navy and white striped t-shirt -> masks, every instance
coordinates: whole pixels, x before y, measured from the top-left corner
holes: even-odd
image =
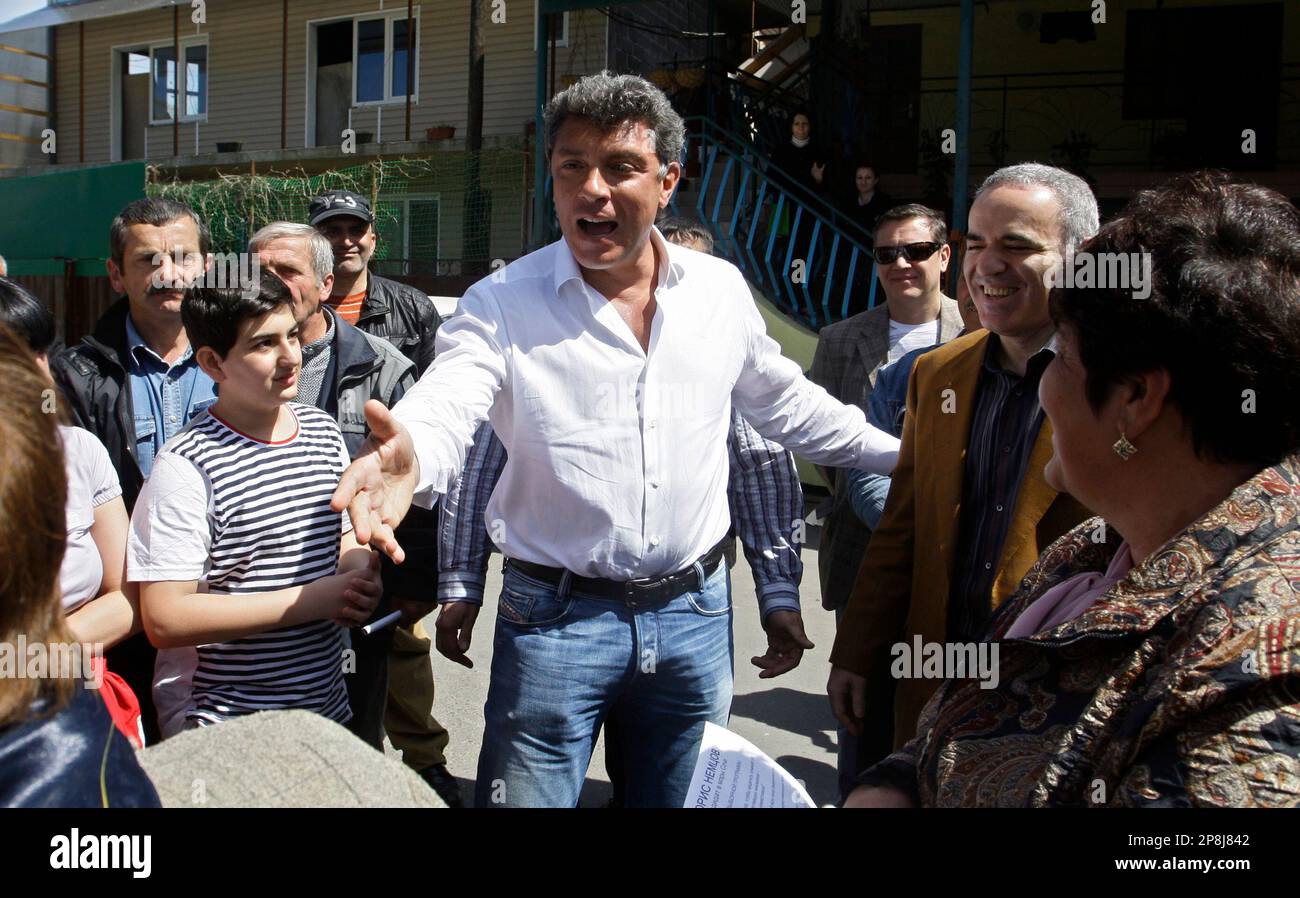
[[[335,420],[315,408],[294,403],[289,406],[299,423],[293,436],[281,442],[266,443],[237,432],[210,411],[198,416],[164,448],[134,510],[129,548],[129,576],[132,581],[203,580],[209,593],[231,595],[266,592],[306,584],[335,573],[344,518],[328,506],[349,457]],[[345,640],[343,630],[330,620],[274,629],[228,642],[197,646],[185,718],[203,724],[266,709],[302,708],[344,723],[351,717],[343,676]]]

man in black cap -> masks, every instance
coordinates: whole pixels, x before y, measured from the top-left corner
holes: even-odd
[[[334,282],[327,304],[340,318],[367,333],[388,341],[415,364],[417,379],[433,360],[435,334],[442,320],[429,298],[414,288],[370,273],[367,266],[378,244],[370,201],[352,191],[334,190],[315,197],[309,208],[309,223],[328,239],[334,252]],[[395,610],[404,611],[401,623],[394,631],[388,658],[388,695],[383,724],[391,743],[402,752],[404,762],[422,775],[438,793],[455,806],[456,782],[447,770],[444,753],[449,734],[431,713],[435,687],[431,664],[432,642],[420,621],[432,611],[437,584],[434,580],[419,590],[404,588],[390,597]],[[417,534],[436,534],[438,508],[412,508],[407,517],[408,529]],[[421,570],[436,566],[437,543],[433,540],[414,549],[422,558]]]
[[[368,200],[352,191],[334,190],[316,197],[309,207],[309,222],[331,242],[335,259],[335,280],[329,304],[340,317],[364,331],[387,340],[415,363],[418,375],[422,374],[434,357],[434,338],[441,319],[429,298],[414,288],[379,276],[368,271],[368,264],[375,251],[378,238],[374,226],[374,216]]]

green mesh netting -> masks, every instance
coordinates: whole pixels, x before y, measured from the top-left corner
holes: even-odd
[[[382,159],[312,174],[299,170],[220,175],[212,180],[154,181],[147,186],[147,195],[173,198],[192,206],[208,223],[215,252],[238,252],[245,249],[249,236],[265,224],[278,220],[305,222],[311,198],[326,190],[348,189],[371,199],[379,241],[372,264],[379,273],[429,275],[468,274],[486,271],[493,259],[510,259],[522,254],[528,198],[528,160],[524,149],[511,147],[469,152],[446,152],[418,158]]]

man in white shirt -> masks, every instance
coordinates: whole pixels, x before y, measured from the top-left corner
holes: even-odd
[[[437,359],[390,415],[377,401],[366,404],[371,443],[344,474],[333,504],[350,509],[360,538],[400,560],[404,556],[391,531],[413,500],[428,505],[456,479],[479,422],[487,417],[509,456],[485,514],[489,532],[507,560],[476,786],[478,806],[572,806],[576,804],[600,722],[617,705],[628,766],[628,806],[681,806],[705,721],[726,724],[732,692],[730,586],[720,547],[729,529],[727,436],[732,403],[765,436],[822,463],[892,471],[898,440],[867,425],[862,410],[841,405],[806,379],[768,336],[741,273],[727,262],[666,243],[652,225],[680,178],[684,126],[662,92],[641,78],[600,74],[581,79],[546,107],[546,144],[563,238],[474,284],[438,334]],[[477,606],[461,603],[443,609],[438,636],[468,647]]]

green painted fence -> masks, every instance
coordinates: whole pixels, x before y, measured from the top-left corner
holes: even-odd
[[[0,179],[0,254],[7,259],[10,275],[64,275],[66,261],[73,260],[75,276],[103,276],[109,248],[108,235],[110,223],[124,205],[145,195],[145,165],[141,161],[30,176]]]

